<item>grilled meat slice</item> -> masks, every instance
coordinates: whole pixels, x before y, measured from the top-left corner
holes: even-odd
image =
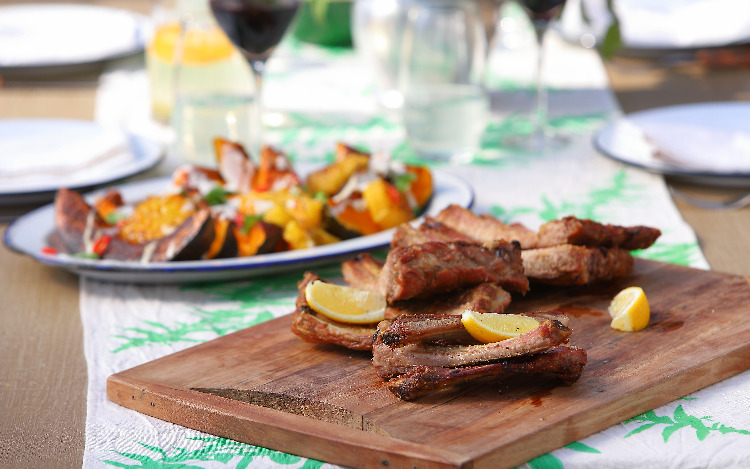
[[[502,313],[511,301],[511,295],[498,285],[490,283],[483,283],[443,295],[439,295],[429,299],[396,301],[386,307],[386,318],[394,318],[404,314],[421,314],[425,313],[438,314],[460,314],[467,309],[484,312]],[[378,281],[383,264],[365,253],[359,255],[355,258],[345,261],[342,265],[342,272],[346,283],[355,288],[373,291],[377,291]]]
[[[379,376],[387,379],[397,375],[408,373],[421,366],[434,367],[450,367],[483,364],[512,357],[537,353],[566,342],[570,336],[572,331],[556,319],[549,319],[541,322],[539,326],[533,330],[513,338],[494,343],[474,345],[444,345],[421,342],[392,347],[383,342],[383,333],[393,323],[387,320],[380,323],[374,338],[373,349],[373,363]]]
[[[316,313],[307,305],[295,311],[295,318],[292,325],[292,332],[305,342],[316,343],[330,343],[354,350],[371,350],[373,337],[376,329],[374,325],[364,325],[346,324],[335,321]]]
[[[502,313],[511,302],[511,295],[499,285],[491,283],[481,283],[462,290],[457,290],[448,294],[421,300],[417,299],[395,301],[386,307],[386,318],[393,318],[403,315],[409,315],[429,313],[429,314],[460,315],[467,309],[484,312]]]
[[[457,231],[440,222],[434,218],[429,216],[425,216],[424,222],[416,227],[409,224],[403,224],[396,228],[391,243],[391,247],[405,246],[413,244],[419,244],[431,241],[438,241],[447,242],[456,241],[477,242],[471,237]]]
[[[378,325],[380,341],[392,348],[412,343],[432,343],[456,345],[461,344],[479,344],[466,331],[461,321],[461,316],[457,315],[419,314],[415,315],[401,316],[389,323],[382,323]],[[557,311],[549,311],[547,312],[536,312],[522,313],[522,315],[534,318],[541,323],[547,320],[555,320],[560,322],[563,326],[568,327],[570,319],[565,315]]]
[[[472,238],[481,243],[487,243],[498,240],[518,241],[523,249],[536,247],[537,233],[520,224],[507,224],[487,214],[478,215],[467,209],[457,205],[450,205],[436,215],[435,220],[456,231]]]
[[[650,247],[661,234],[659,229],[643,226],[624,226],[605,224],[585,219],[581,219],[571,216],[545,223],[535,232],[519,224],[508,225],[487,214],[477,215],[462,207],[455,205],[451,205],[439,213],[434,219],[458,232],[471,237],[480,242],[486,243],[496,239],[518,240],[524,250],[569,244],[594,247],[620,248],[626,250],[644,249]]]
[[[376,325],[361,325],[340,323],[317,313],[309,307],[305,297],[305,287],[314,280],[321,280],[319,276],[311,272],[306,272],[303,278],[298,284],[299,293],[296,302],[296,308],[291,330],[296,335],[303,341],[313,343],[331,343],[355,350],[371,350],[373,338],[376,329]]]
[[[355,288],[371,291],[378,291],[378,282],[384,263],[372,257],[371,253],[360,253],[357,256],[342,263],[342,273],[345,283]]]
[[[594,248],[570,245],[561,245],[545,248],[525,250],[522,253],[524,272],[532,282],[563,286],[574,286],[609,280],[628,275],[633,271],[634,261],[629,251],[617,248]]]
[[[430,242],[414,245],[394,248],[389,252],[378,283],[378,290],[384,294],[389,303],[399,300],[428,297],[486,282],[498,284],[509,290],[524,293],[528,290],[528,280],[523,273],[520,245],[516,242],[497,241],[483,245],[459,241],[455,242]]]
[[[652,245],[661,234],[659,229],[643,226],[622,226],[598,223],[590,220],[581,219],[571,216],[557,220],[553,220],[542,225],[538,231],[537,248],[568,244],[587,246],[617,247],[626,250],[645,249]]]
[[[474,381],[482,378],[503,379],[511,376],[535,374],[552,374],[568,385],[578,380],[587,362],[587,351],[568,346],[559,346],[533,355],[520,356],[488,364],[453,368],[435,367],[419,367],[408,373],[393,378],[386,382],[386,387],[398,397],[403,400],[412,400],[429,392],[444,388],[454,387],[469,381]]]

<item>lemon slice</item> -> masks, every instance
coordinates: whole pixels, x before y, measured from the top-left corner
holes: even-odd
[[[609,307],[609,311],[612,318],[611,327],[618,330],[630,332],[642,330],[648,325],[650,317],[650,307],[646,296],[641,287],[628,287],[617,294],[613,299]]]
[[[481,313],[471,310],[465,310],[462,314],[461,321],[467,331],[476,339],[484,343],[488,343],[495,342],[515,337],[532,330],[539,326],[539,322],[532,318],[525,316],[510,314],[486,313]]]
[[[384,296],[374,292],[324,282],[316,280],[308,284],[305,290],[306,300],[313,310],[331,319],[345,323],[366,324],[376,323],[384,319],[386,305],[386,301]]]

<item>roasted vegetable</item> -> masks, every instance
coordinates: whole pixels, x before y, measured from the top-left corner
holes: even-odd
[[[226,218],[220,217],[214,218],[214,239],[209,248],[204,256],[205,259],[226,258],[236,257],[238,254],[238,243],[234,228],[234,223]]]
[[[130,242],[119,235],[119,229],[103,220],[96,211],[76,192],[66,189],[60,189],[57,193],[55,201],[55,216],[57,231],[62,246],[54,246],[70,254],[90,255],[108,259],[112,259],[147,262],[190,260],[200,259],[208,249],[214,238],[214,224],[208,207],[199,208],[168,234],[143,242]],[[104,236],[109,236],[107,246],[98,253],[95,252],[97,242]]]
[[[270,253],[275,251],[282,240],[282,229],[280,226],[260,220],[256,220],[249,228],[235,227],[234,232],[238,244],[239,256],[243,257]]]
[[[308,190],[313,194],[322,193],[328,196],[333,196],[339,192],[354,173],[367,168],[370,158],[368,154],[358,152],[350,147],[340,143],[337,145],[336,161],[332,164],[314,172],[309,174],[306,180]]]
[[[383,229],[393,228],[414,218],[414,214],[405,195],[397,190],[397,188],[380,177],[369,184],[364,190],[362,195],[373,220]]]

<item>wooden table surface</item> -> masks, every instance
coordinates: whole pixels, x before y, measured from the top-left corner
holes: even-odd
[[[79,313],[77,277],[42,265],[11,252],[3,245],[0,252],[0,370],[0,467],[75,467],[81,465],[84,443],[87,375]],[[678,63],[618,57],[607,65],[613,87],[623,110],[629,112],[666,105],[701,101],[750,100],[750,67],[716,68],[690,62]],[[29,79],[5,76],[0,83],[0,118],[47,117],[93,119],[96,84],[101,69],[94,68],[69,75]],[[706,257],[714,270],[750,276],[750,208],[734,211],[711,211],[697,208],[677,199],[676,204],[686,221],[696,232]],[[711,198],[724,198],[741,193],[743,190],[703,187],[668,181],[686,192]],[[121,7],[147,13],[152,2],[145,0],[102,0],[88,3]],[[22,213],[25,208],[0,207],[0,218]],[[0,0],[0,5],[14,3]]]

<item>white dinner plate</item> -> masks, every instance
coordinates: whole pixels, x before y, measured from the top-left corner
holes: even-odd
[[[142,263],[128,261],[83,259],[66,255],[49,255],[42,252],[43,248],[48,245],[47,238],[55,229],[53,203],[21,216],[8,226],[4,236],[5,244],[14,251],[27,255],[44,264],[65,269],[85,277],[117,282],[148,283],[182,283],[212,281],[237,280],[278,273],[337,261],[353,254],[386,246],[391,242],[393,229],[375,234],[347,240],[332,244],[308,249],[237,258],[191,261]],[[464,181],[453,175],[439,171],[433,171],[434,193],[426,211],[427,215],[435,215],[450,204],[456,204],[468,208],[474,204],[474,194],[472,188]],[[157,178],[118,186],[125,201],[139,201],[152,194],[162,193],[169,183],[170,178]],[[86,196],[89,203],[103,191],[98,191]]]
[[[147,17],[132,12],[100,6],[69,4],[20,4],[0,6],[0,70],[29,69],[68,66],[94,63],[138,53],[144,49],[146,32]]]
[[[681,105],[659,108],[637,112],[615,119],[594,135],[593,144],[598,151],[613,159],[654,172],[672,176],[695,183],[728,187],[750,187],[750,102],[716,102]]]
[[[47,202],[52,200],[55,191],[60,188],[82,189],[108,183],[140,173],[154,166],[161,158],[164,150],[162,145],[137,135],[126,133],[118,129],[107,129],[91,121],[59,119],[9,119],[0,121],[0,205],[18,205]]]
[[[623,49],[618,52],[622,54],[647,57],[705,48],[722,47],[750,42],[750,15],[745,14],[748,10],[747,0],[618,0],[612,4],[618,18]],[[611,24],[610,14],[605,1],[593,0],[569,0],[562,15],[560,27],[563,36],[577,43],[583,33],[590,33],[599,38],[603,38]],[[582,16],[585,11],[586,19]]]

